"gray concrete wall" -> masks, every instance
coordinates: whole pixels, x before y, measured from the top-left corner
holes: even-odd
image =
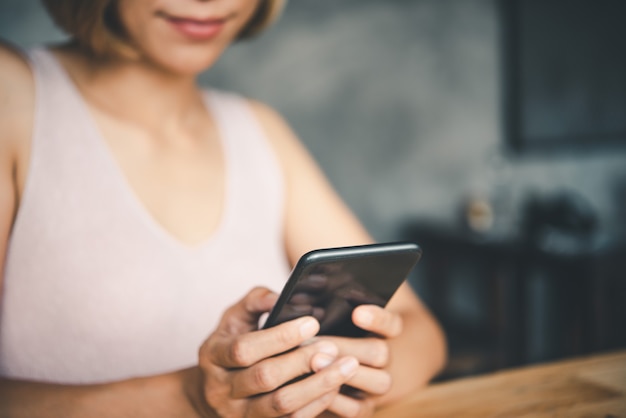
[[[419,219],[452,226],[459,222],[459,207],[468,196],[483,195],[497,203],[497,230],[505,234],[516,230],[521,202],[528,193],[573,190],[587,198],[601,215],[602,229],[612,232],[626,223],[625,208],[617,204],[615,189],[626,190],[626,151],[578,154],[565,152],[557,156],[512,156],[503,152],[499,29],[496,0],[293,0],[278,25],[257,41],[234,46],[201,80],[205,84],[233,90],[271,104],[284,114],[325,170],[332,182],[374,235],[382,240],[395,238],[404,221]],[[62,37],[50,23],[36,0],[0,0],[0,36],[25,47]]]

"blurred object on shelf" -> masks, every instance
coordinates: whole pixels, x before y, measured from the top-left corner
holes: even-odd
[[[528,199],[524,209],[523,234],[528,243],[534,248],[549,252],[561,254],[575,253],[587,250],[593,243],[598,224],[597,216],[590,203],[581,196],[572,192],[559,192],[561,193],[545,196],[533,195]]]
[[[626,295],[626,246],[623,240],[601,235],[597,214],[589,202],[573,192],[561,192],[553,194],[531,194],[523,206],[519,232],[511,235],[493,234],[487,229],[479,233],[471,228],[456,228],[424,222],[414,222],[403,229],[402,238],[417,242],[424,250],[424,257],[411,279],[415,289],[440,320],[448,336],[450,347],[450,362],[441,379],[487,372],[507,367],[545,361],[609,349],[626,347],[626,310],[622,308]],[[486,215],[480,203],[476,212],[479,218]]]
[[[473,197],[467,203],[465,209],[465,220],[469,229],[472,231],[479,233],[484,233],[489,231],[494,225],[494,214],[491,203],[485,198]]]

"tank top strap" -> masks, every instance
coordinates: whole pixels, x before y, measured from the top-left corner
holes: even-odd
[[[90,128],[90,118],[80,96],[79,92],[66,72],[50,51],[43,48],[38,48],[28,51],[28,56],[35,83],[35,109],[33,131],[32,136],[29,175],[26,186],[28,190],[30,178],[37,176],[40,165],[56,161],[64,164],[68,158],[74,160],[78,159],[89,148],[94,144],[83,139],[93,134]],[[88,150],[93,153],[93,148]]]
[[[28,51],[28,56],[34,76],[35,84],[37,108],[36,111],[38,117],[53,117],[53,121],[59,124],[57,117],[61,115],[70,116],[74,123],[81,121],[85,121],[80,117],[84,116],[81,106],[81,97],[75,85],[68,74],[57,59],[53,55],[51,51],[43,48],[38,48]]]
[[[234,204],[229,215],[236,219],[248,216],[250,208],[257,208],[259,215],[275,230],[282,230],[282,221],[285,199],[284,173],[272,146],[271,142],[246,98],[234,93],[212,89],[205,91],[206,102],[215,119],[222,135],[226,160],[230,167],[227,172],[230,177],[228,189],[232,195],[231,200]],[[263,173],[261,176],[250,177],[251,172]],[[265,202],[261,207],[258,202]],[[249,241],[249,237],[241,237]]]

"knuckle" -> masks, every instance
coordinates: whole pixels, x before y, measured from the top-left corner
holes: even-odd
[[[275,389],[277,380],[277,374],[275,368],[271,366],[267,365],[260,365],[254,368],[253,375],[253,380],[256,387],[261,391],[266,392]]]
[[[214,408],[218,407],[222,403],[225,398],[223,392],[215,389],[216,388],[204,387],[204,399],[208,405]]]
[[[350,402],[346,405],[344,407],[341,415],[345,418],[355,418],[361,416],[361,402],[357,401],[354,401]]]
[[[288,414],[293,412],[293,400],[288,394],[285,390],[279,390],[272,395],[271,401],[271,405],[270,405],[272,412],[280,416]]]
[[[297,344],[298,341],[294,338],[294,334],[289,327],[281,327],[277,329],[276,340],[281,346],[285,346],[290,347]]]
[[[343,378],[338,370],[333,370],[322,374],[321,382],[321,386],[327,390],[332,390],[334,389],[343,383]]]
[[[221,319],[220,324],[222,328],[227,329],[233,318],[238,316],[240,314],[241,308],[240,304],[238,303],[227,308],[224,312]]]
[[[256,299],[260,298],[262,293],[262,289],[260,287],[256,287],[250,291],[244,298],[242,301],[243,306],[246,311],[252,311],[255,305]]]
[[[242,367],[246,367],[250,365],[250,355],[248,345],[243,341],[239,337],[232,342],[229,348],[229,355],[230,359],[234,365]]]

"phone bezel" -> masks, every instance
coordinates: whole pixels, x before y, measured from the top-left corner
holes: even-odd
[[[289,299],[304,270],[312,264],[329,262],[328,263],[349,259],[355,259],[376,256],[407,254],[411,254],[414,258],[412,265],[408,269],[404,278],[396,288],[395,291],[401,286],[403,281],[407,278],[410,272],[420,260],[422,255],[422,250],[416,243],[410,242],[391,242],[354,246],[318,249],[308,252],[301,257],[290,274],[289,278],[282,291],[277,302],[271,311],[263,327],[265,329],[277,325],[276,320],[280,313],[282,308]],[[389,302],[386,299],[384,307]]]

